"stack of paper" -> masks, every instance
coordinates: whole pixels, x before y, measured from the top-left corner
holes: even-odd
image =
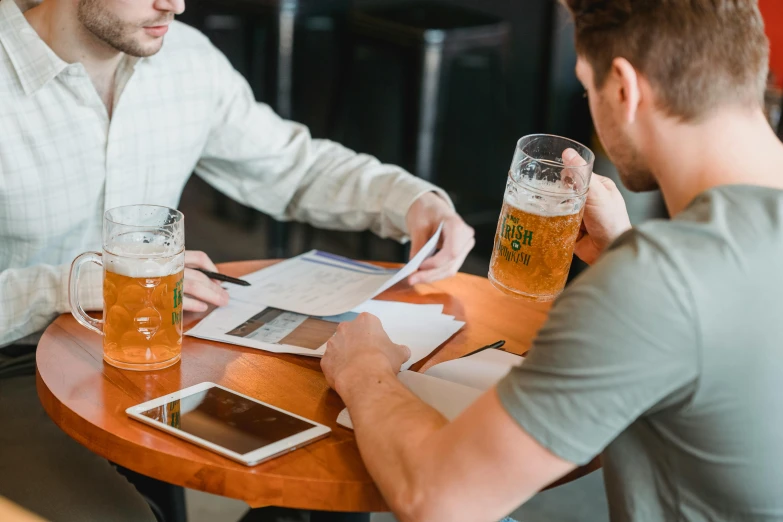
[[[216,309],[185,335],[255,348],[276,353],[288,353],[318,357],[324,354],[327,342],[335,332],[339,323],[352,320],[360,313],[367,312],[377,316],[392,341],[409,347],[412,355],[404,367],[406,369],[428,355],[458,331],[465,323],[443,314],[443,305],[420,305],[396,302],[371,300],[346,313],[333,316],[311,316],[232,300],[228,306]]]
[[[423,401],[433,407],[451,421],[455,418],[487,390],[491,388],[507,374],[511,368],[522,363],[524,359],[518,355],[495,349],[488,349],[470,356],[437,364],[423,373],[403,371],[399,374],[400,381]],[[348,410],[343,409],[337,419],[338,424],[353,430],[353,426]]]
[[[261,306],[267,306],[311,316],[332,316],[349,312],[414,273],[425,259],[431,255],[436,248],[443,225],[408,264],[400,269],[387,269],[320,251],[314,250],[243,277],[251,286],[230,288],[231,299]]]
[[[368,312],[379,317],[385,330],[393,342],[409,346],[412,355],[405,368],[424,358],[458,331],[465,324],[443,313],[443,305],[424,305],[370,300],[377,295],[416,271],[421,264],[436,249],[442,226],[413,259],[400,270],[390,270],[315,250],[243,277],[252,285],[247,287],[229,286],[230,305],[215,310],[185,335],[240,345],[278,353],[288,353],[319,357],[323,355],[327,342],[335,332],[339,323],[352,320],[360,313]]]

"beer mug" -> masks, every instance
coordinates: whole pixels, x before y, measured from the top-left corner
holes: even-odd
[[[575,244],[580,228],[595,155],[586,147],[574,141],[562,137],[540,134],[522,137],[518,142],[509,173],[502,210],[497,229],[488,277],[495,287],[507,294],[535,301],[550,301],[556,298],[565,286],[571,263]]]
[[[77,257],[72,264],[70,276],[69,297],[72,314],[81,325],[102,335],[104,360],[115,367],[132,370],[154,370],[169,367],[180,360],[182,340],[182,312],[184,261],[184,216],[179,211],[164,207],[149,205],[132,205],[111,209],[104,214],[102,253],[88,252]],[[95,319],[86,314],[78,300],[78,283],[81,268],[87,261],[103,266],[103,320]]]

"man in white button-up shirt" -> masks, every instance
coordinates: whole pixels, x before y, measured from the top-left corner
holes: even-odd
[[[474,243],[473,232],[454,211],[448,197],[437,188],[400,170],[326,140],[313,140],[304,126],[280,119],[268,106],[256,102],[246,82],[201,33],[171,20],[184,9],[184,0],[47,0],[27,11],[22,0],[0,0],[0,452],[25,438],[46,449],[59,434],[38,407],[31,376],[3,378],[3,366],[19,368],[19,355],[59,313],[68,312],[67,280],[70,262],[81,252],[100,249],[102,216],[106,209],[140,202],[175,207],[192,171],[224,193],[277,218],[303,221],[326,228],[349,230],[371,229],[379,235],[402,240],[409,235],[415,252],[443,221],[445,225],[442,250],[410,278],[415,284],[454,275]],[[96,472],[96,460],[76,444],[57,439],[56,446],[73,468],[57,477],[62,494],[42,471],[50,455],[21,451],[0,459],[0,493],[52,519],[121,519],[83,505],[111,491],[113,478],[108,466]],[[208,304],[226,305],[227,293],[199,272],[186,269],[185,310],[205,310]],[[79,293],[84,307],[101,308],[101,273],[96,270],[86,276]],[[28,403],[35,415],[17,415],[11,423],[9,397]],[[186,265],[215,269],[205,254],[188,252]],[[33,502],[26,480],[46,485]],[[9,481],[23,467],[26,475]],[[61,510],[65,498],[72,511]],[[84,486],[87,477],[97,477]]]

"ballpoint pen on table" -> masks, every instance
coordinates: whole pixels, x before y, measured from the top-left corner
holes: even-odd
[[[500,340],[489,345],[479,348],[460,357],[461,358],[467,357],[488,349],[499,349],[502,351],[506,351],[501,348],[505,345],[505,340]]]
[[[236,278],[219,273],[210,271],[204,269],[198,268],[193,268],[196,270],[203,273],[212,279],[216,280],[230,283],[242,286],[252,286],[249,282]]]

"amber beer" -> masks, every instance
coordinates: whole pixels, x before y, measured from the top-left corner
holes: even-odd
[[[115,256],[109,253],[104,253],[105,268],[103,289],[104,305],[104,357],[109,363],[119,367],[142,364],[148,369],[164,368],[180,359],[182,339],[182,316],[183,260],[175,258],[132,258]]]
[[[494,286],[503,292],[513,296],[538,301],[554,300],[564,288],[571,264],[575,243],[579,234],[595,156],[587,147],[569,139],[551,135],[539,134],[522,137],[518,142],[510,168],[493,250],[488,277]]]
[[[575,213],[564,215],[546,215],[542,212],[537,213],[526,211],[512,204],[507,197],[504,201],[496,236],[489,277],[495,286],[505,293],[518,297],[525,297],[535,300],[551,300],[561,292],[565,284],[572,260],[573,248],[580,229],[583,208]]]
[[[117,207],[104,212],[102,250],[82,253],[72,262],[69,286],[69,302],[73,316],[80,324],[103,337],[104,360],[115,367],[131,370],[155,370],[165,368],[178,362],[181,358],[184,257],[184,216],[177,210],[161,206],[141,204]],[[80,303],[80,272],[88,262],[103,266],[103,319],[98,319],[87,314]]]

